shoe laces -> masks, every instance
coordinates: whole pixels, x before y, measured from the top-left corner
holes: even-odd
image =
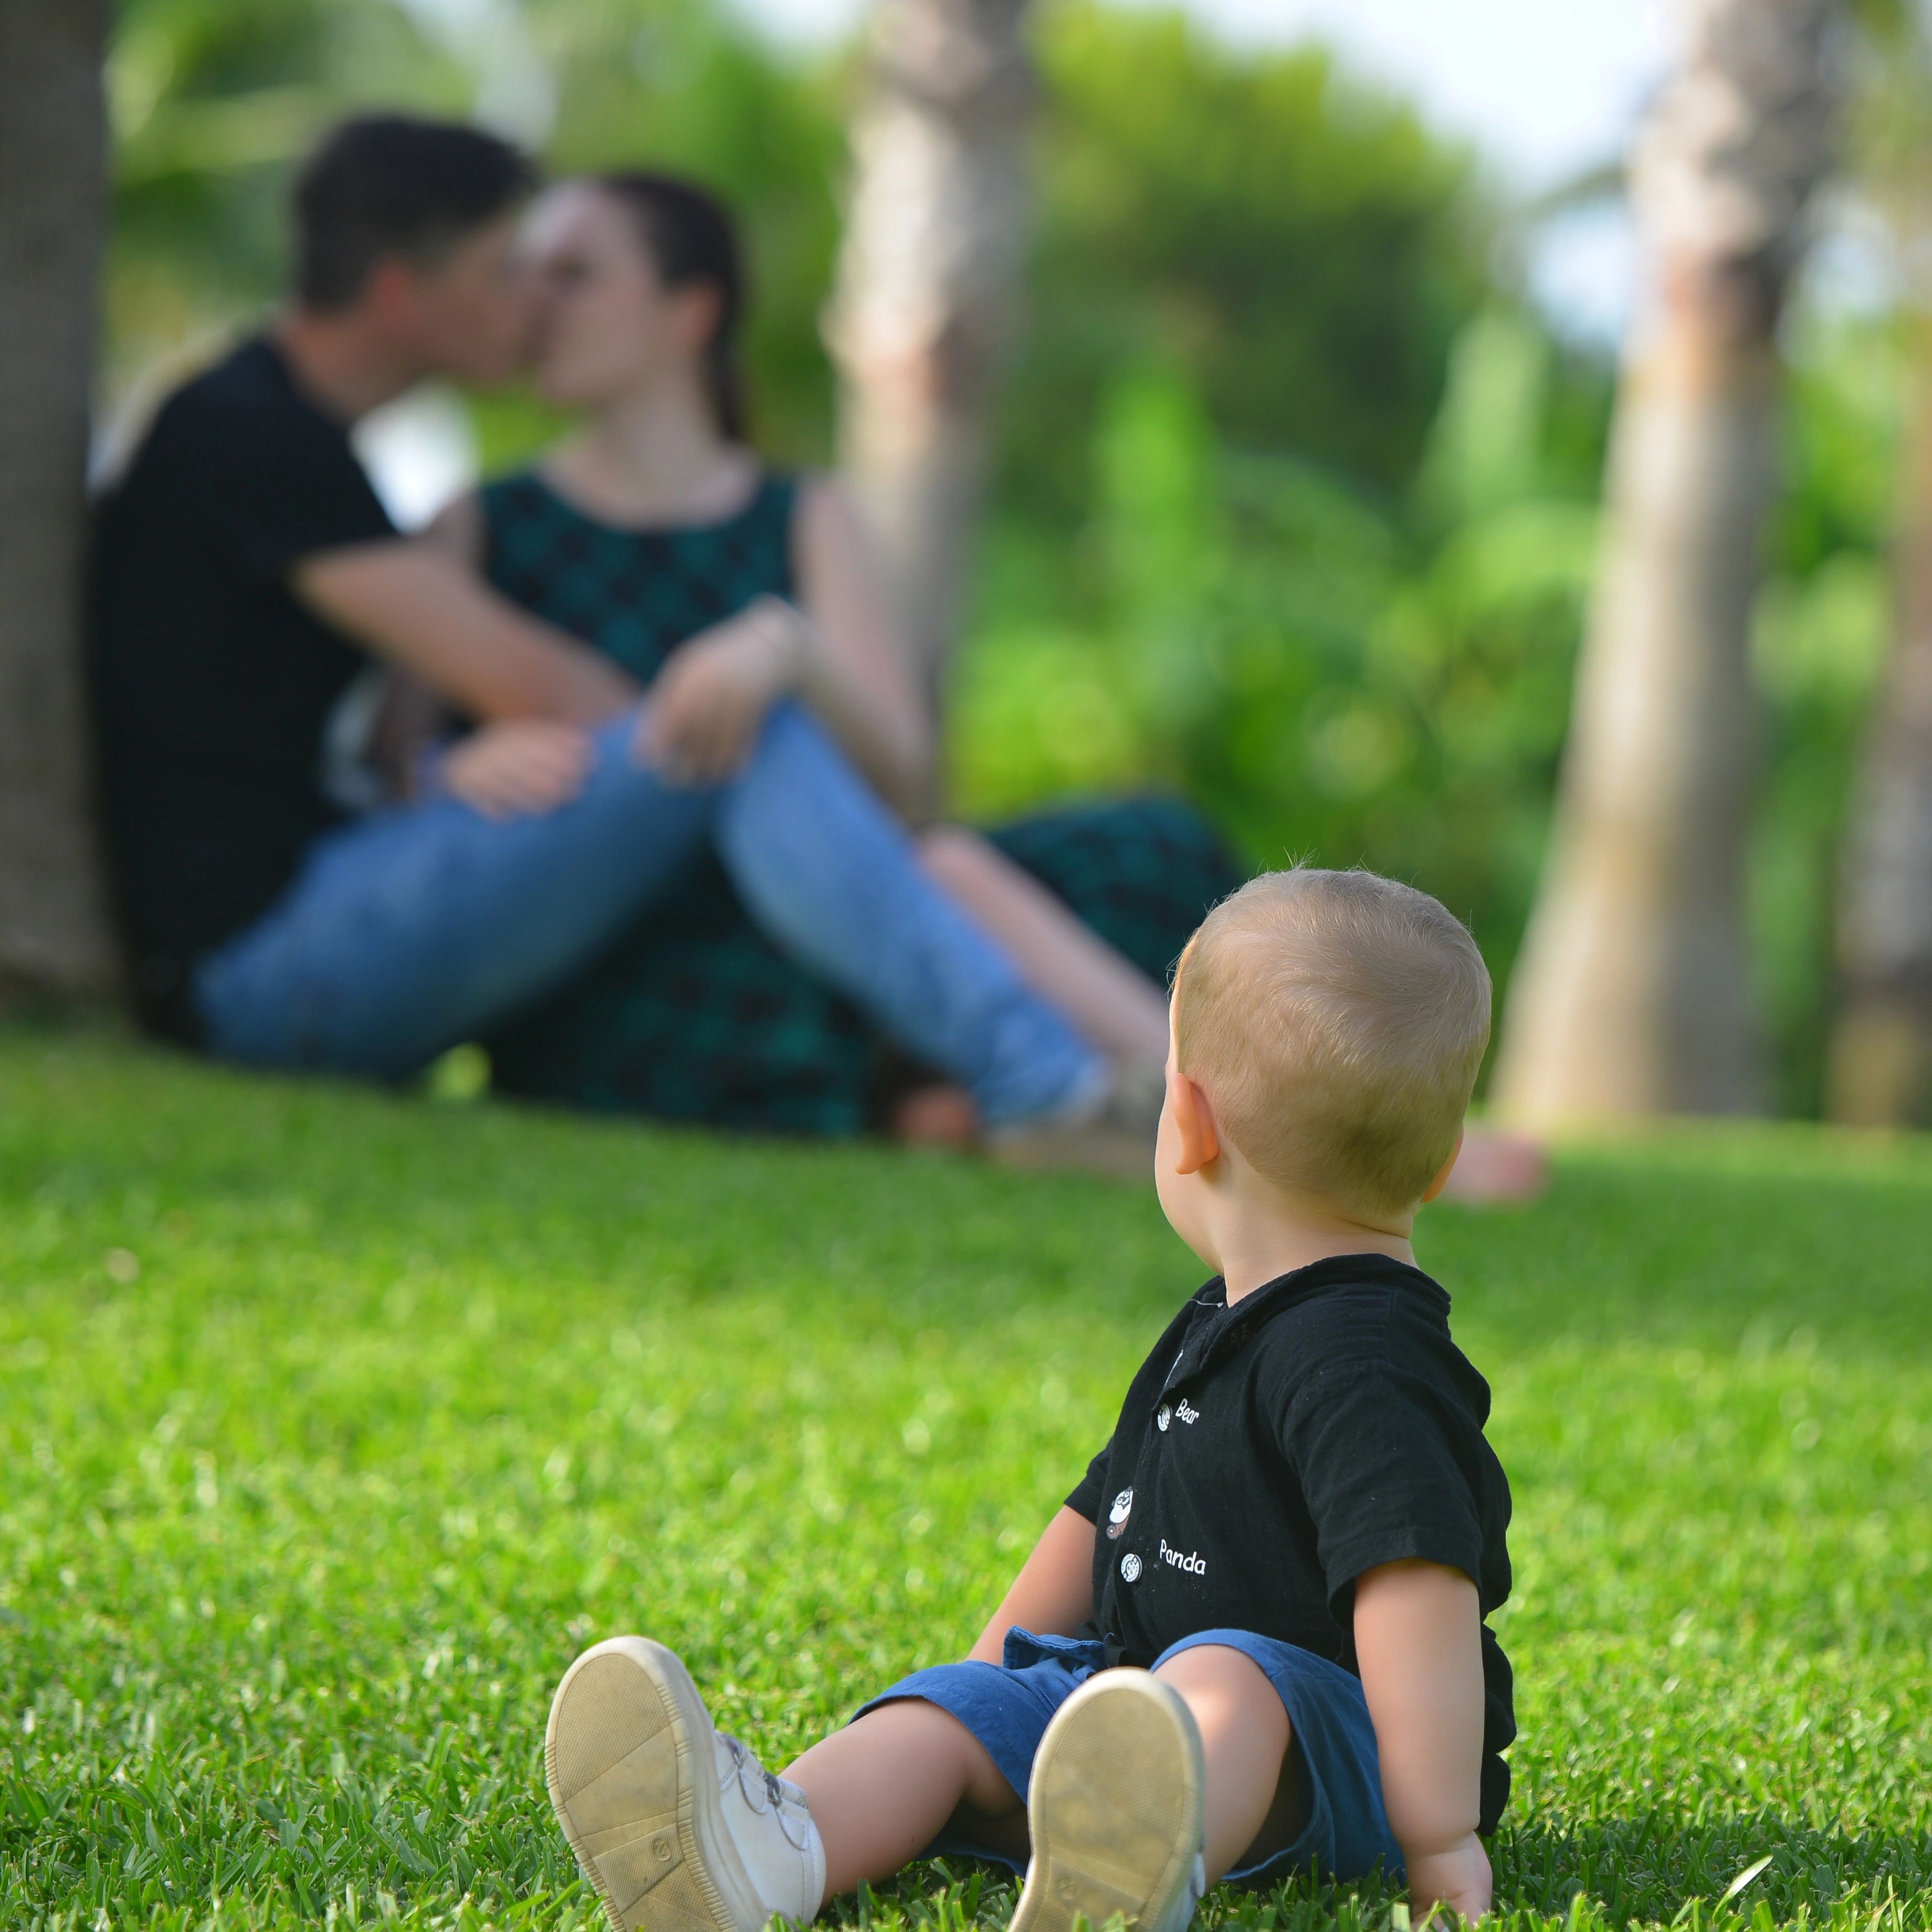
[[[802,1834],[794,1836],[795,1810],[804,1809],[802,1794],[794,1786],[766,1768],[742,1742],[732,1735],[720,1733],[719,1740],[726,1747],[742,1796],[754,1812],[768,1808],[779,1822],[788,1842],[802,1846]]]

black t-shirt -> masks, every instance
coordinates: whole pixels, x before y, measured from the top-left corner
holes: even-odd
[[[1485,1618],[1507,1599],[1511,1585],[1506,1537],[1511,1503],[1504,1472],[1482,1434],[1490,1406],[1488,1385],[1450,1340],[1447,1293],[1420,1270],[1378,1255],[1334,1257],[1282,1276],[1229,1306],[1218,1277],[1184,1305],[1134,1378],[1110,1442],[1066,1504],[1096,1525],[1093,1634],[1106,1637],[1110,1658],[1146,1667],[1170,1644],[1206,1628],[1238,1628],[1292,1643],[1358,1673],[1352,1629],[1354,1580],[1375,1565],[1418,1558],[1461,1570],[1475,1582]],[[1486,1695],[1480,1829],[1492,1831],[1507,1801],[1509,1771],[1499,1754],[1514,1736],[1510,1665],[1486,1626],[1481,1643]]]
[[[89,651],[109,842],[138,994],[150,1018],[175,1030],[192,1030],[185,984],[194,961],[266,911],[293,875],[305,846],[343,817],[322,788],[322,737],[331,711],[369,659],[296,599],[288,586],[292,566],[314,554],[396,535],[340,425],[302,394],[276,347],[257,338],[174,393],[161,410],[124,478],[100,507],[92,562]]]

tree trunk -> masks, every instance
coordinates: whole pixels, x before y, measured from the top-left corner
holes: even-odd
[[[1774,332],[1808,199],[1824,170],[1829,116],[1824,45],[1832,0],[1683,0],[1685,57],[1660,97],[1632,159],[1632,198],[1659,284],[1655,314],[1626,361],[1606,479],[1605,549],[1582,658],[1544,883],[1510,990],[1495,1082],[1498,1111],[1523,1123],[1748,1109],[1760,1094],[1749,999],[1744,871],[1755,730],[1747,648],[1757,576],[1756,533],[1769,495],[1777,374]]]
[[[80,650],[88,398],[95,338],[96,278],[105,216],[105,129],[101,81],[106,22],[101,0],[5,0],[0,5],[0,984],[89,993],[106,990],[116,977],[92,829]]]
[[[1850,1125],[1902,1126],[1923,1118],[1932,1082],[1932,322],[1919,322],[1918,370],[1893,562],[1896,631],[1855,794],[1840,902],[1838,946],[1843,1000],[1832,1041],[1826,1102],[1832,1118]]]
[[[895,608],[929,695],[937,703],[959,624],[966,562],[982,479],[984,410],[1022,252],[1024,212],[1023,136],[1032,88],[1020,33],[1025,0],[880,0],[872,22],[869,85],[851,129],[855,172],[836,290],[826,318],[826,338],[841,374],[840,459],[880,538]]]

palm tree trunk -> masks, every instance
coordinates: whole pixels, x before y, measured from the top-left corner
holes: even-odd
[[[1743,872],[1755,734],[1747,645],[1757,578],[1756,536],[1773,479],[1771,448],[1778,386],[1774,332],[1808,199],[1824,170],[1829,118],[1824,44],[1833,0],[1682,0],[1685,57],[1659,98],[1632,158],[1632,199],[1658,281],[1655,315],[1626,361],[1606,479],[1606,540],[1581,663],[1545,880],[1510,990],[1495,1082],[1498,1111],[1524,1123],[1748,1109],[1760,1095],[1750,1000]]]
[[[1832,1040],[1826,1102],[1832,1118],[1851,1125],[1901,1126],[1922,1118],[1932,1083],[1932,373],[1920,374],[1914,403],[1894,559],[1894,640],[1855,791],[1840,902],[1838,944],[1843,1001]],[[1932,323],[1920,321],[1918,363],[1922,373],[1932,369]]]
[[[879,0],[872,25],[870,80],[850,134],[855,170],[836,290],[826,318],[826,338],[841,374],[840,458],[880,538],[896,610],[929,694],[937,702],[956,638],[983,462],[982,417],[1022,252],[1024,207],[1022,140],[1032,88],[1020,33],[1026,0]]]
[[[91,823],[80,645],[88,392],[92,370],[98,264],[105,218],[104,127],[101,76],[106,23],[101,0],[7,0],[0,8],[0,984],[98,992],[115,976]]]

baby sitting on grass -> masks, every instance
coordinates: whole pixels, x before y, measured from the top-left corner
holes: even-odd
[[[564,1831],[618,1932],[756,1932],[772,1916],[808,1922],[826,1900],[934,1851],[976,1855],[1026,1870],[1013,1932],[1059,1932],[1120,1916],[1142,1932],[1183,1932],[1205,1887],[1222,1879],[1264,1885],[1314,1864],[1334,1879],[1404,1872],[1416,1912],[1442,1900],[1472,1920],[1490,1907],[1492,1881],[1483,1844],[1507,1799],[1511,1674],[1484,1620],[1509,1594],[1508,1483],[1483,1434],[1490,1390],[1450,1338],[1448,1294],[1413,1264],[1411,1223],[1448,1177],[1490,1022],[1489,977],[1469,934],[1432,898],[1369,874],[1298,869],[1262,876],[1214,909],[1192,938],[1178,970],[1156,1182],[1167,1218],[1216,1277],[1183,1306],[1133,1379],[1111,1438],[1041,1538],[966,1661],[921,1670],[894,1684],[776,1778],[712,1723],[677,1657],[643,1636],[612,1638],[578,1658],[556,1692],[545,1744],[550,1792]]]

